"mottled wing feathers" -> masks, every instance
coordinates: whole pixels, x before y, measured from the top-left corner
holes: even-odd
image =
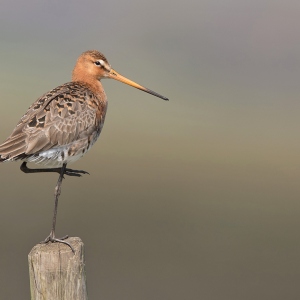
[[[36,153],[61,145],[65,145],[89,136],[96,130],[97,122],[97,103],[94,103],[96,98],[92,91],[86,85],[81,83],[71,82],[52,90],[38,99],[31,106],[26,113],[21,119],[12,133],[4,143],[0,147],[0,160],[10,160],[21,159]]]

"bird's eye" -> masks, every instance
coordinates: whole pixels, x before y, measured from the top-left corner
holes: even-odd
[[[95,61],[94,64],[98,66],[102,65],[101,64],[99,61]]]

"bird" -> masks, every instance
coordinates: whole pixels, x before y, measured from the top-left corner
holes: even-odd
[[[107,110],[107,98],[101,82],[102,79],[114,79],[167,101],[169,99],[123,76],[113,69],[104,55],[96,50],[89,50],[82,53],[78,58],[72,73],[72,80],[49,91],[36,100],[22,117],[10,135],[0,146],[0,162],[22,161],[20,168],[24,173],[31,173],[54,172],[59,174],[58,180],[55,187],[54,200],[54,210],[51,229],[50,233],[42,243],[56,242],[66,244],[74,252],[73,247],[66,241],[68,235],[58,239],[55,234],[58,203],[63,179],[65,175],[79,177],[89,173],[83,170],[67,169],[67,165],[76,161],[85,155],[91,148],[99,137],[103,127]],[[43,168],[31,168],[27,167],[28,162],[43,166]]]

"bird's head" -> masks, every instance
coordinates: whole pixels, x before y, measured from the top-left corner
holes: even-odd
[[[96,50],[90,50],[81,54],[78,59],[72,74],[72,81],[85,81],[87,82],[95,80],[100,80],[104,78],[108,78],[117,80],[153,95],[158,97],[164,100],[168,100],[169,99],[157,93],[134,82],[128,79],[117,72],[111,68],[111,66],[106,58],[103,54]]]

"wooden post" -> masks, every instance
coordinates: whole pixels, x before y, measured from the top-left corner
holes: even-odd
[[[66,240],[71,244],[75,251],[75,255],[67,245],[59,243],[36,244],[28,255],[30,280],[31,300],[88,300],[87,295],[86,280],[84,258],[84,245],[80,238],[76,237],[71,237]]]

